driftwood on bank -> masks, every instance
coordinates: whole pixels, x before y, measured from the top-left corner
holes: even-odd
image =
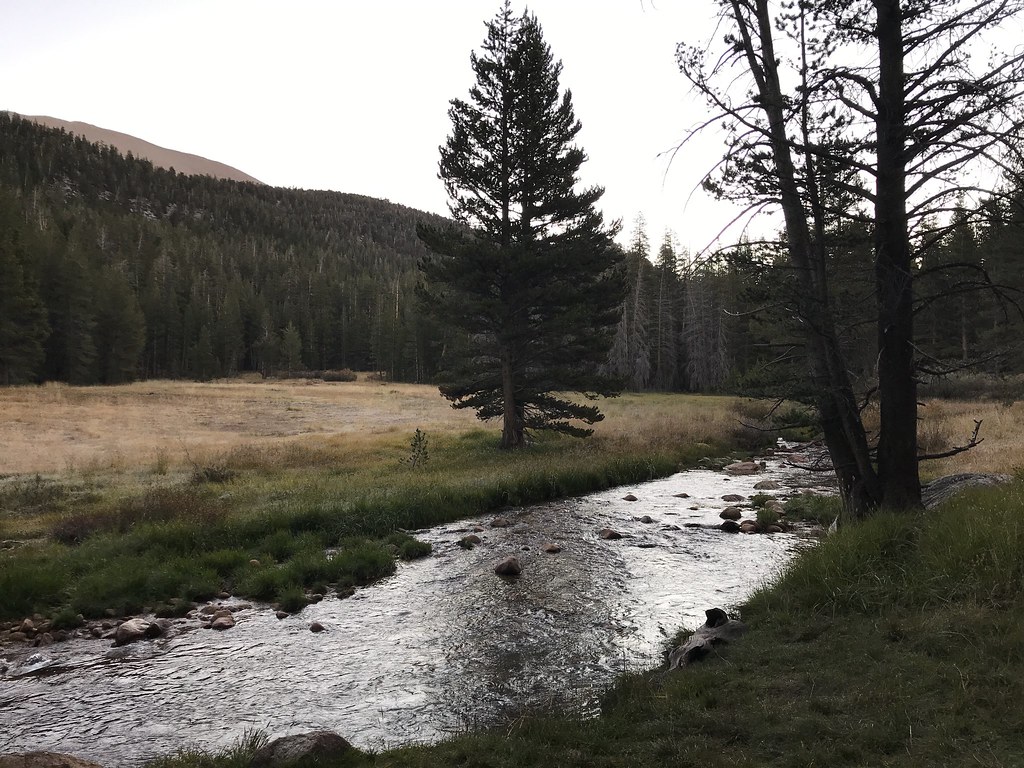
[[[720,607],[706,610],[707,619],[704,625],[698,627],[685,643],[671,652],[669,656],[669,668],[674,669],[684,666],[707,655],[714,645],[734,641],[746,632],[747,627],[742,621],[731,619]]]

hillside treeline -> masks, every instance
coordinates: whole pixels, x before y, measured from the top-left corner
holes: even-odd
[[[608,365],[635,390],[722,391],[803,399],[811,394],[802,390],[808,368],[794,307],[797,284],[781,242],[747,242],[698,259],[680,250],[669,232],[655,251],[647,241],[641,216],[627,254],[628,291]],[[960,372],[1000,375],[1024,373],[1024,190],[1012,190],[997,199],[989,199],[977,208],[957,210],[946,224],[918,234],[916,242],[921,254],[915,265],[916,340],[919,374],[926,384]],[[845,359],[862,393],[873,388],[878,347],[871,232],[846,222],[828,233],[830,283]]]
[[[381,371],[396,379],[427,380],[443,342],[440,332],[415,313],[416,262],[424,251],[415,234],[416,222],[437,217],[382,200],[341,193],[287,189],[180,174],[53,129],[0,112],[0,382],[59,380],[75,383],[115,383],[138,377],[189,377],[202,379],[244,371],[348,368]]]
[[[346,369],[379,371],[395,380],[430,381],[446,355],[462,346],[416,307],[417,260],[425,253],[415,231],[417,221],[440,222],[440,218],[382,200],[333,192],[293,190],[181,174],[0,112],[0,384],[57,380],[88,385],[154,377],[208,378],[244,372]],[[680,250],[669,234],[656,249],[637,233],[627,250],[627,296],[607,366],[632,390],[730,391],[798,396],[806,367],[789,301],[796,286],[778,242],[749,242],[710,257],[694,258]],[[1024,348],[1016,305],[1024,284],[1024,193],[1017,190],[976,210],[962,210],[947,226],[921,236],[923,257],[917,262],[917,326],[922,375],[967,367],[994,374],[1024,372]],[[847,225],[828,233],[846,360],[865,390],[870,388],[878,345],[872,327],[873,295],[870,234]]]

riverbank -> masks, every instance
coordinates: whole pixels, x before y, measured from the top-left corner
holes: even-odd
[[[0,482],[0,559],[0,617],[15,634],[26,617],[54,632],[73,632],[83,621],[151,613],[171,617],[185,614],[198,602],[227,594],[275,603],[291,613],[330,589],[342,592],[393,572],[395,556],[409,558],[424,551],[403,532],[518,505],[575,495],[666,475],[708,457],[766,442],[766,436],[740,424],[735,398],[700,398],[675,395],[627,396],[607,402],[608,417],[592,440],[542,439],[527,450],[511,454],[498,450],[496,432],[466,428],[461,419],[445,423],[431,410],[425,444],[415,445],[415,432],[392,428],[399,413],[414,412],[426,416],[425,387],[364,384],[352,390],[349,384],[308,386],[302,391],[325,391],[315,403],[310,394],[290,407],[317,411],[325,401],[357,411],[368,409],[357,421],[393,425],[381,433],[370,430],[238,444],[218,454],[211,445],[200,446],[180,464],[141,462],[103,469],[7,477]],[[214,385],[203,408],[241,413],[247,399],[261,394],[257,385]],[[118,407],[147,396],[135,386],[117,390],[61,390],[61,399],[75,403],[105,398]],[[187,384],[190,399],[206,391]],[[20,393],[25,402],[47,391]],[[280,407],[278,386],[268,394]]]
[[[599,719],[568,719],[558,713],[531,712],[493,731],[468,733],[441,744],[369,754],[354,751],[330,765],[408,768],[462,764],[508,768],[551,765],[576,766],[696,765],[717,766],[1013,766],[1024,752],[1024,723],[1019,704],[1024,685],[1024,480],[998,488],[968,491],[937,510],[919,514],[883,515],[844,530],[798,558],[776,583],[758,592],[741,610],[750,630],[738,644],[723,647],[701,664],[670,672],[658,671],[625,676],[606,696]],[[190,751],[152,763],[152,768],[244,767],[251,752],[244,746],[216,757]]]
[[[1016,709],[1022,676],[1019,590],[1022,500],[1020,482],[1006,489],[977,492],[928,517],[881,518],[832,538],[818,551],[832,554],[784,580],[742,608],[752,630],[744,641],[706,664],[680,673],[629,676],[608,695],[600,719],[579,721],[533,712],[496,731],[472,733],[436,746],[348,756],[340,765],[611,765],[706,763],[710,765],[1009,765],[1024,751]],[[477,430],[430,428],[428,461],[412,467],[411,431],[329,436],[194,452],[189,466],[153,462],[5,479],[0,538],[25,542],[1,553],[0,599],[24,599],[23,584],[42,585],[31,605],[76,619],[74,600],[89,601],[97,613],[135,605],[152,608],[148,595],[118,604],[102,593],[100,572],[118,585],[149,568],[161,578],[144,583],[182,590],[174,565],[198,551],[214,575],[205,590],[230,586],[217,567],[301,577],[324,532],[361,530],[358,541],[441,514],[452,520],[512,503],[585,492],[588,485],[642,479],[742,444],[755,436],[738,425],[734,400],[656,396],[614,400],[594,440],[544,442],[512,460],[493,448],[493,435]],[[243,765],[245,749],[218,758],[191,752],[170,762],[188,765]],[[255,536],[234,549],[197,550],[208,534],[248,534]],[[304,601],[311,588],[275,575],[265,582]],[[983,469],[1005,469],[1015,454],[993,441],[1004,463]],[[1006,408],[1006,435],[1019,436]],[[125,553],[118,570],[108,553]],[[29,564],[23,573],[7,567],[14,562]],[[51,551],[71,559],[47,559]]]

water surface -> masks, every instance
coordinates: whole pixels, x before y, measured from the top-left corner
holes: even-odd
[[[30,651],[7,647],[8,670],[0,678],[0,753],[46,749],[79,755],[112,766],[127,765],[190,745],[213,751],[230,745],[247,729],[260,728],[272,736],[321,728],[337,731],[359,747],[377,749],[437,740],[465,728],[493,723],[526,707],[551,705],[595,713],[599,694],[622,672],[660,665],[666,639],[683,627],[701,624],[707,607],[736,605],[811,540],[796,534],[740,535],[685,524],[718,524],[725,494],[752,495],[754,482],[773,478],[787,486],[771,495],[789,496],[808,476],[769,458],[767,471],[751,477],[731,477],[721,472],[696,470],[580,498],[507,511],[512,528],[490,528],[490,517],[440,526],[417,533],[435,547],[431,557],[399,566],[397,573],[343,601],[330,597],[280,622],[265,605],[239,610],[235,628],[217,633],[183,620],[168,637],[111,650],[110,641],[82,640]],[[492,566],[507,555],[519,556],[525,572],[517,579],[495,577]],[[455,544],[475,524],[484,524],[483,543],[468,552]],[[625,535],[621,540],[602,540],[596,533],[607,526]],[[559,555],[540,551],[548,541],[563,546]],[[316,635],[307,628],[316,619],[328,629]]]

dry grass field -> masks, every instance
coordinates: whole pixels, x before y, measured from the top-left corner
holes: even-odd
[[[433,387],[373,382],[327,383],[301,380],[263,381],[256,379],[201,383],[181,381],[149,381],[111,387],[74,387],[54,382],[40,387],[0,388],[0,474],[51,473],[73,470],[129,469],[162,463],[176,466],[186,462],[186,454],[196,461],[243,446],[261,447],[320,437],[413,432],[417,427],[425,429],[469,427],[475,423],[474,414],[451,409]]]
[[[0,475],[96,472],[159,468],[163,471],[253,448],[270,455],[286,450],[363,445],[385,439],[406,441],[417,427],[427,432],[457,433],[481,426],[472,412],[452,409],[433,386],[376,382],[362,377],[356,382],[338,383],[304,380],[236,379],[202,383],[183,381],[149,381],[111,387],[77,387],[56,383],[35,387],[0,388]],[[610,443],[657,449],[681,442],[716,442],[739,429],[735,398],[679,395],[626,395],[599,403],[607,418],[596,426],[596,434]],[[969,438],[976,418],[983,420],[981,445],[973,451],[923,467],[925,477],[964,471],[1011,472],[1024,465],[1024,403],[933,401],[922,409],[921,443],[927,451],[938,451]],[[497,434],[498,425],[483,425]]]
[[[362,377],[357,382],[329,383],[313,380],[225,380],[206,383],[183,381],[149,381],[110,387],[76,387],[58,383],[0,389],[0,475],[123,470],[155,467],[173,468],[245,449],[273,450],[297,446],[357,444],[389,436],[408,439],[417,427],[427,432],[461,432],[482,426],[472,411],[452,409],[433,386],[376,382]],[[626,395],[600,403],[608,418],[597,426],[597,433],[612,441],[661,446],[679,440],[702,443],[738,428],[731,406],[735,399],[676,395]],[[497,423],[484,426],[498,432]]]

